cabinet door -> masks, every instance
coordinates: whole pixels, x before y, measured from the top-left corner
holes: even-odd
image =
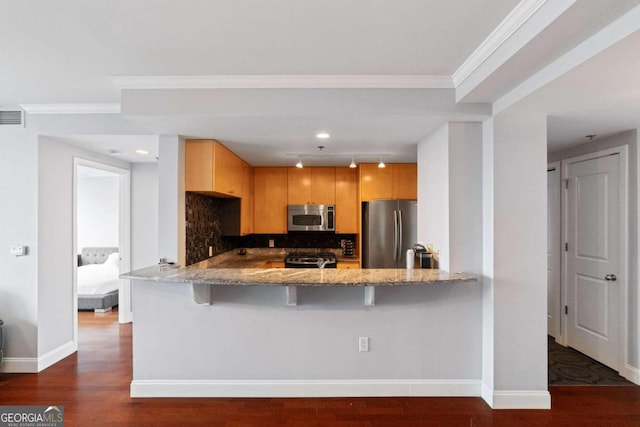
[[[235,197],[240,197],[242,190],[242,160],[232,152],[217,141],[214,146],[214,192]]]
[[[263,168],[254,168],[254,232],[263,234],[274,233],[281,234],[287,232],[287,168],[274,168],[267,167]]]
[[[311,173],[310,200],[312,204],[336,204],[336,176],[335,172],[336,168],[330,167],[315,167],[310,169]]]
[[[253,168],[245,162],[243,162],[242,169],[242,186],[241,209],[241,235],[253,234],[254,225],[254,183]]]
[[[358,213],[357,190],[357,170],[346,167],[338,167],[335,174],[336,178],[335,192],[336,200],[336,233],[358,233]]]
[[[288,188],[288,204],[311,204],[311,168],[297,168],[293,167],[291,168],[287,168]]]
[[[213,154],[214,140],[187,140],[185,147],[185,190],[197,192],[213,192]]]
[[[339,261],[337,265],[338,270],[339,269],[359,269],[361,264],[357,261]]]
[[[402,199],[417,199],[417,166],[414,162],[409,164],[392,164],[393,182],[393,198]]]
[[[389,199],[393,198],[393,186],[392,169],[391,164],[384,168],[378,168],[377,164],[360,164],[360,171],[361,201],[369,201],[375,199]]]

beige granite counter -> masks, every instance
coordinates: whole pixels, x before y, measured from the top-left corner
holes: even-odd
[[[457,282],[473,282],[478,280],[474,277],[463,273],[452,273],[431,269],[314,269],[261,268],[269,262],[282,261],[288,249],[247,249],[247,255],[239,255],[237,250],[224,253],[188,267],[178,268],[167,266],[160,267],[154,266],[124,274],[120,277],[127,279],[213,285],[288,286],[388,286],[437,284]]]
[[[395,286],[439,285],[451,283],[477,282],[476,277],[463,273],[450,273],[434,269],[343,269],[331,268],[327,269],[311,268],[263,268],[273,261],[283,261],[288,249],[247,249],[246,254],[240,255],[238,251],[230,251],[193,265],[185,267],[165,266],[153,266],[127,273],[120,276],[125,279],[186,284],[192,286],[194,301],[198,304],[211,305],[213,300],[212,288],[216,286],[263,286],[284,287],[286,291],[286,306],[297,306],[297,287],[311,287],[316,286],[340,288],[357,286],[364,288],[364,306],[375,306],[375,288],[379,286]]]

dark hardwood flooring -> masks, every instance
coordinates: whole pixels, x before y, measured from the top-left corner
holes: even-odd
[[[640,386],[588,386],[550,386],[553,410],[492,410],[479,398],[376,398],[266,399],[187,399],[133,399],[128,396],[132,370],[131,351],[131,325],[118,325],[116,312],[100,315],[84,312],[80,314],[79,352],[38,374],[0,374],[0,405],[63,405],[65,409],[65,426],[172,426],[195,425],[220,426],[267,426],[276,425],[299,426],[455,426],[640,426]]]

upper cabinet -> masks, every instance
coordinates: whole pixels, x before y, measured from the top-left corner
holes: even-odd
[[[396,164],[392,164],[393,186],[393,198],[402,199],[417,199],[417,164],[413,163],[398,163]]]
[[[414,163],[405,164],[397,163],[392,164],[388,163],[385,168],[378,168],[378,164],[360,164],[360,189],[361,201],[369,201],[375,199],[417,199],[417,165]]]
[[[287,197],[288,177],[287,168],[271,167],[258,167],[254,169],[254,233],[269,234],[282,234],[287,232]]]
[[[288,168],[288,204],[336,204],[336,168],[330,167],[313,167],[311,168]]]
[[[242,188],[241,211],[241,227],[240,234],[245,235],[252,234],[254,229],[254,170],[248,163],[244,162],[242,164]]]
[[[225,197],[242,197],[243,172],[243,160],[237,156],[217,141],[213,140],[187,140],[185,151],[185,191],[193,191]]]
[[[349,233],[355,234],[358,233],[358,219],[357,184],[358,175],[357,170],[347,167],[337,167],[335,170],[336,226],[336,233],[344,234]]]

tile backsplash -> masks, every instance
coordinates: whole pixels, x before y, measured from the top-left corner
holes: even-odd
[[[185,247],[186,253],[185,260],[187,265],[189,265],[203,260],[209,258],[209,246],[213,247],[213,253],[218,254],[223,252],[227,249],[221,235],[220,216],[219,212],[220,208],[220,200],[213,197],[191,192],[187,192],[185,196],[186,243]]]
[[[220,211],[224,200],[214,197],[186,191],[185,200],[186,238],[186,266],[209,258],[209,247],[213,248],[214,255],[237,248],[267,248],[270,240],[274,240],[274,247],[279,248],[341,248],[341,240],[347,240],[356,241],[356,234],[336,234],[329,232],[294,232],[286,234],[255,234],[244,236],[223,236],[220,220]]]
[[[292,232],[287,234],[255,234],[239,237],[225,237],[224,239],[229,247],[264,248],[268,247],[269,240],[274,240],[274,246],[278,248],[341,248],[341,240],[351,240],[355,242],[356,234],[337,234],[329,232]]]

